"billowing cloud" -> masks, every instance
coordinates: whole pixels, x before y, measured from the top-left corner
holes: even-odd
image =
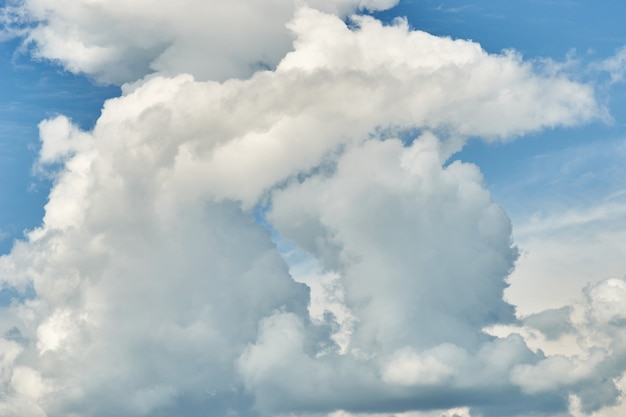
[[[626,279],[610,278],[588,286],[584,289],[582,298],[565,308],[557,310],[550,310],[524,318],[522,327],[511,326],[498,328],[495,332],[503,336],[509,333],[523,335],[529,346],[542,353],[539,349],[545,349],[550,353],[535,364],[517,364],[510,375],[511,381],[527,393],[569,392],[569,412],[576,417],[590,415],[594,416],[615,415],[615,410],[622,410],[624,406],[623,381],[626,364],[624,346],[624,332],[626,285]]]
[[[572,125],[603,117],[592,88],[557,74],[543,74],[512,52],[490,56],[475,43],[436,37],[410,29],[403,20],[389,27],[370,17],[354,16],[350,27],[340,18],[357,7],[384,8],[394,2],[315,2],[294,12],[294,7],[232,3],[218,7],[190,1],[171,7],[146,7],[146,3],[32,1],[21,4],[37,22],[29,35],[39,54],[106,81],[131,81],[155,69],[159,74],[124,86],[122,96],[106,102],[93,132],[82,132],[63,116],[42,122],[39,166],[55,177],[43,223],[0,260],[2,285],[23,292],[2,312],[0,353],[1,413],[12,416],[164,416],[377,413],[441,410],[449,415],[477,412],[484,416],[555,415],[568,409],[567,393],[575,393],[584,412],[615,399],[613,380],[597,385],[598,405],[585,394],[599,375],[588,361],[562,375],[563,361],[532,350],[519,333],[497,338],[482,331],[484,327],[515,322],[514,309],[501,298],[517,256],[507,215],[491,199],[477,166],[449,159],[470,135],[500,141],[547,127]],[[323,276],[332,276],[337,295],[333,309],[349,318],[350,327],[332,314],[309,314],[310,288],[294,279],[272,240],[271,232],[314,258]],[[282,25],[288,21],[295,40],[292,52]],[[257,61],[276,65],[275,70],[251,71]],[[537,386],[534,376],[544,371],[554,376]],[[233,28],[227,18],[235,10],[240,17]],[[271,233],[254,216],[266,216]],[[588,290],[590,300],[603,300],[594,290]]]
[[[206,2],[191,0],[155,4],[152,0],[126,1],[90,1],[21,0],[11,11],[20,24],[27,20],[33,27],[29,32],[26,42],[33,45],[35,56],[56,61],[72,72],[88,74],[103,82],[119,83],[133,81],[153,72],[169,75],[190,73],[201,79],[224,79],[234,77],[246,77],[258,69],[273,67],[290,47],[291,40],[285,25],[293,15],[297,2],[293,1],[274,0],[261,2],[246,0],[223,2]],[[380,10],[394,6],[397,0],[310,0],[309,4],[321,10],[343,16],[358,10]]]
[[[306,393],[334,386],[339,388],[317,393],[318,405],[355,411],[364,406],[363,391],[374,404],[395,396],[398,410],[461,404],[463,395],[480,385],[486,392],[506,389],[508,374],[514,363],[533,361],[533,354],[515,338],[493,342],[480,330],[491,323],[513,321],[513,308],[502,301],[503,279],[512,267],[516,254],[510,243],[510,225],[502,210],[491,201],[476,167],[457,162],[443,169],[436,138],[428,133],[407,148],[398,140],[372,141],[343,152],[335,168],[278,190],[272,198],[273,206],[268,216],[281,235],[311,252],[327,267],[339,271],[344,288],[346,305],[357,319],[351,338],[348,357],[360,358],[345,371],[332,373],[322,367],[331,358],[323,358],[318,366],[302,369],[297,381],[307,377],[313,382]],[[276,372],[266,370],[260,377],[256,368],[260,362],[267,368],[273,346],[286,346],[274,339],[284,335],[276,325],[262,332],[259,342],[243,357],[242,368],[262,405],[277,407],[285,397],[296,403],[303,385],[294,386],[289,375],[300,371],[292,366],[285,368],[280,354]],[[344,394],[354,389],[354,379],[363,384],[351,395]],[[434,389],[447,400],[432,398]],[[334,359],[340,363],[355,361],[346,357]],[[373,366],[378,371],[374,374],[365,371]]]

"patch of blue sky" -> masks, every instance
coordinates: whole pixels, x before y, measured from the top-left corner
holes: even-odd
[[[6,253],[11,249],[14,240],[22,238],[24,232],[40,225],[50,185],[47,179],[33,175],[32,167],[39,148],[39,138],[38,125],[42,120],[61,114],[67,115],[75,123],[84,129],[91,129],[98,117],[104,100],[119,95],[119,87],[96,85],[87,78],[70,74],[53,63],[33,61],[29,55],[19,52],[21,40],[17,38],[0,43],[0,254]]]
[[[476,0],[472,1],[454,0],[441,1],[433,0],[402,0],[397,7],[380,13],[375,13],[376,17],[388,22],[399,16],[406,16],[412,27],[435,35],[474,40],[490,53],[497,53],[505,49],[513,48],[528,58],[539,57],[563,57],[573,48],[582,53],[608,55],[626,43],[626,35],[621,18],[626,11],[626,3],[615,0],[600,3],[587,0],[576,1],[562,0],[531,0],[509,1]]]
[[[579,127],[550,129],[534,133],[510,142],[488,144],[476,139],[472,140],[452,158],[478,164],[495,200],[503,205],[515,224],[520,224],[542,211],[559,210],[574,206],[587,207],[621,195],[624,188],[623,143],[626,133],[626,91],[625,83],[613,83],[608,72],[600,70],[599,63],[614,56],[626,43],[626,32],[622,18],[626,13],[626,3],[617,1],[602,2],[558,0],[552,1],[529,0],[509,2],[496,2],[487,0],[465,1],[408,0],[401,2],[396,8],[374,15],[388,23],[399,16],[406,16],[411,27],[440,36],[473,40],[489,53],[500,53],[504,50],[513,49],[525,59],[540,67],[552,63],[562,66],[562,70],[573,79],[594,85],[599,103],[606,106],[612,121],[598,121]]]
[[[10,306],[14,303],[21,303],[29,299],[35,299],[36,293],[33,286],[31,284],[22,291],[15,288],[0,288],[0,307],[6,307]]]
[[[273,226],[267,219],[267,214],[271,209],[271,203],[269,199],[265,199],[260,203],[256,204],[253,208],[252,213],[255,223],[259,225],[269,233],[272,241],[281,256],[289,267],[291,275],[295,278],[310,275],[321,274],[322,270],[320,263],[314,256],[303,249],[290,240],[284,238]]]

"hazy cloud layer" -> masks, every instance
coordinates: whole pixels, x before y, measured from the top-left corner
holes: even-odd
[[[516,239],[522,250],[522,254],[515,270],[511,276],[511,286],[506,293],[507,298],[513,303],[524,307],[521,312],[525,315],[538,312],[544,309],[561,307],[580,299],[580,289],[590,282],[596,283],[609,277],[621,277],[626,266],[626,251],[621,243],[626,237],[626,205],[619,196],[612,200],[602,200],[594,202],[592,207],[555,210],[553,215],[536,216],[516,231]],[[532,288],[542,287],[544,291],[538,292]]]
[[[340,17],[360,7],[384,8],[393,2],[319,2],[296,10],[291,6],[239,2],[212,8],[202,2],[185,1],[186,7],[147,7],[149,2],[52,2],[32,0],[21,5],[38,22],[30,33],[36,53],[107,81],[131,81],[155,70],[161,74],[125,86],[123,96],[107,101],[93,132],[82,132],[63,116],[42,122],[38,167],[56,176],[42,224],[0,260],[2,284],[25,294],[2,311],[0,350],[0,414],[11,416],[186,416],[329,415],[442,411],[444,415],[522,416],[527,414],[553,416],[589,412],[615,402],[619,393],[613,381],[624,369],[618,344],[624,317],[619,305],[625,293],[623,280],[609,280],[588,289],[576,317],[550,312],[520,325],[502,295],[517,256],[507,215],[491,199],[477,166],[448,160],[470,135],[500,141],[547,127],[577,124],[604,116],[591,87],[568,80],[564,75],[541,73],[512,52],[490,56],[475,43],[435,37],[409,28],[403,20],[387,28],[371,17],[353,16],[350,29]],[[314,257],[323,273],[335,275],[335,310],[350,316],[351,326],[340,326],[341,316],[309,314],[310,288],[296,281],[258,218],[261,205],[275,235]],[[554,340],[574,333],[590,339],[574,356],[547,355],[533,347],[528,335],[534,330]],[[484,333],[482,328],[507,324],[517,330],[501,338]],[[247,76],[259,59],[277,67]],[[295,39],[292,52],[283,25],[286,21]],[[615,347],[611,351],[591,342],[601,339]],[[238,16],[236,26],[223,17]]]

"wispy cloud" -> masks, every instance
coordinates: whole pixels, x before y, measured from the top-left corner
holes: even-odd
[[[621,82],[624,78],[624,74],[626,73],[626,46],[617,51],[615,55],[607,59],[602,61],[596,65],[596,68],[608,72],[610,76],[613,83]]]

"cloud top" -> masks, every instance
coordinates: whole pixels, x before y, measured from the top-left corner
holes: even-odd
[[[258,69],[273,67],[290,47],[290,37],[284,25],[291,19],[298,2],[277,0],[260,2],[247,0],[238,0],[226,2],[206,2],[194,0],[184,0],[173,3],[156,3],[152,0],[141,0],[130,2],[118,0],[106,1],[79,0],[75,1],[23,0],[6,16],[23,25],[25,21],[32,26],[25,41],[32,46],[35,57],[56,61],[72,72],[90,75],[102,82],[119,84],[132,81],[154,72],[167,75],[190,73],[200,79],[225,79],[233,77],[246,77]],[[396,5],[396,0],[310,0],[308,4],[326,12],[344,16],[357,10],[382,10]]]

